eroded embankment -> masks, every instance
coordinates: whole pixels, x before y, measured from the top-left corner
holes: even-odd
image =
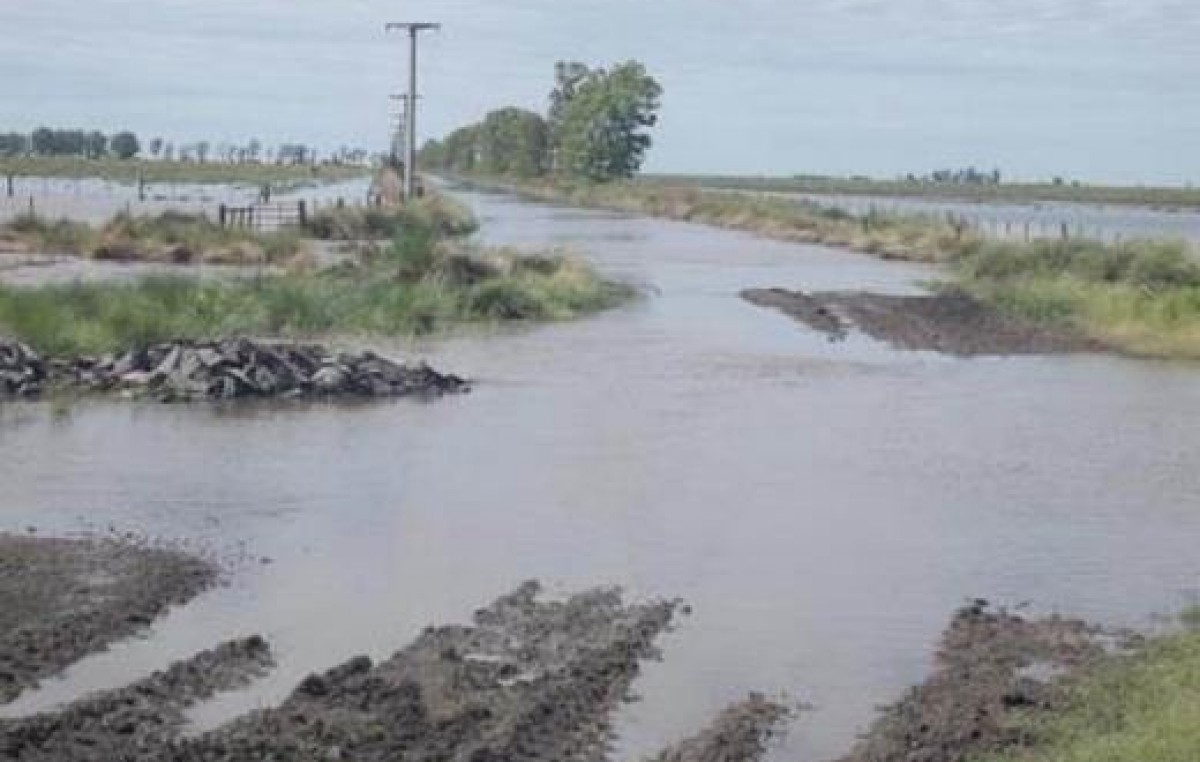
[[[23,343],[0,340],[0,395],[37,396],[48,390],[122,393],[164,401],[280,397],[389,397],[442,394],[469,391],[467,383],[457,376],[438,373],[425,365],[405,366],[370,353],[335,353],[319,345],[258,342],[242,339],[213,342],[180,341],[158,344],[117,355],[45,358]]]
[[[953,290],[926,296],[898,296],[858,292],[802,292],[783,289],[751,289],[742,292],[742,297],[753,304],[781,311],[835,341],[843,340],[855,329],[899,349],[929,351],[961,356],[1048,354],[1104,351],[1103,345],[1063,326],[1048,325],[1005,314],[963,292]]]
[[[1017,713],[1053,711],[1062,699],[1061,687],[1067,676],[1102,659],[1113,637],[1079,620],[1051,617],[1034,621],[991,607],[983,600],[960,610],[943,636],[931,676],[897,702],[885,708],[861,742],[839,762],[961,762],[1019,746],[1027,740]]]

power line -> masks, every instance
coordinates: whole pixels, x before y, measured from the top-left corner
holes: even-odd
[[[407,99],[406,140],[406,155],[404,175],[405,199],[412,199],[415,194],[416,161],[417,93],[417,67],[418,37],[421,32],[441,29],[441,24],[426,22],[393,22],[385,25],[385,32],[404,30],[408,32],[410,41],[409,91]]]

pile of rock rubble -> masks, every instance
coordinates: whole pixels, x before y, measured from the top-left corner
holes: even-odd
[[[335,353],[319,345],[257,342],[245,338],[214,342],[175,341],[157,344],[120,355],[46,358],[20,342],[0,340],[0,395],[36,396],[51,388],[118,392],[168,401],[211,399],[225,400],[252,397],[290,398],[305,397],[392,397],[414,395],[437,395],[467,391],[467,382],[453,375],[441,374],[426,365],[403,365],[371,353]]]

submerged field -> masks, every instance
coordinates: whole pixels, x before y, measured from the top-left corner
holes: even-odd
[[[684,175],[650,175],[640,179],[644,184],[655,185],[779,193],[856,195],[958,200],[986,203],[1028,203],[1032,201],[1149,206],[1165,208],[1192,209],[1200,208],[1200,190],[1193,188],[1144,186],[1130,187],[1067,183],[960,183],[872,179],[868,178],[800,177],[755,177]]]
[[[293,188],[308,184],[333,182],[368,176],[373,170],[369,167],[338,165],[282,165],[259,163],[234,164],[214,162],[207,163],[151,160],[86,159],[77,157],[19,157],[0,159],[0,176],[35,177],[98,178],[132,185],[140,180],[149,183],[195,183],[210,184],[241,183],[272,186],[277,189]]]

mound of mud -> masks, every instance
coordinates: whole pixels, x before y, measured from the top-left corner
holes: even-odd
[[[273,664],[268,646],[259,637],[225,644],[124,688],[87,697],[56,712],[0,722],[0,758],[32,762],[245,762],[252,760],[391,762],[396,760],[598,762],[610,757],[613,712],[626,700],[643,661],[660,657],[653,642],[669,627],[679,604],[670,600],[628,605],[615,589],[594,590],[560,601],[541,600],[537,583],[528,583],[475,614],[472,625],[429,628],[411,645],[380,664],[361,656],[329,671],[307,677],[279,707],[255,711],[213,731],[194,737],[182,737],[183,711],[197,701],[243,685],[265,673]],[[760,696],[753,696],[726,711],[705,731],[656,757],[660,762],[755,762],[765,751],[767,741],[788,712]]]
[[[85,656],[101,650],[114,641],[137,634],[171,606],[185,603],[217,580],[217,568],[206,562],[172,550],[142,547],[112,541],[44,539],[0,534],[0,704],[14,700],[20,693]]]
[[[758,694],[752,694],[748,699],[727,709],[705,730],[654,757],[650,762],[755,762],[766,754],[769,743],[790,716],[787,708]]]
[[[990,608],[984,600],[958,611],[941,642],[932,676],[882,713],[859,745],[840,762],[962,762],[1019,745],[1024,735],[1011,720],[1013,711],[1054,707],[1057,696],[1056,678],[1100,658],[1106,653],[1101,632],[1081,621],[1054,617],[1034,621]]]
[[[318,345],[254,342],[243,338],[218,342],[175,341],[129,352],[121,356],[53,358],[46,359],[19,342],[0,342],[0,394],[34,396],[51,387],[89,391],[121,391],[127,394],[171,402],[203,399],[278,398],[391,397],[455,393],[469,390],[466,382],[457,376],[441,374],[425,365],[405,366],[368,352],[335,354]]]
[[[939,352],[964,357],[990,355],[1047,354],[1103,351],[1106,347],[1065,327],[1044,325],[1004,314],[963,292],[953,291],[927,296],[896,296],[855,292],[806,293],[779,289],[753,289],[742,292],[742,297],[753,304],[779,310],[836,341],[846,338],[853,327],[898,349]]]

